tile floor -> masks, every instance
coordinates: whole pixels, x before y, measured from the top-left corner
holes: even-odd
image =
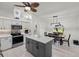
[[[56,43],[55,46],[53,43],[52,48],[52,57],[79,57],[79,46],[76,46],[72,45],[69,47],[68,48],[67,44],[65,44],[61,46]],[[31,54],[26,50],[24,45],[11,49],[8,50],[3,52],[3,55],[6,57],[33,57],[33,55]]]
[[[3,55],[6,57],[33,57],[32,54],[31,54],[25,49],[24,45],[20,46],[19,46],[15,48],[8,50],[3,52]]]

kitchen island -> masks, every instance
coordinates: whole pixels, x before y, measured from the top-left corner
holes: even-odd
[[[34,56],[39,57],[51,57],[52,55],[52,44],[53,38],[48,37],[44,36],[40,36],[36,37],[35,35],[26,35],[26,45],[25,43],[27,51],[34,55]]]

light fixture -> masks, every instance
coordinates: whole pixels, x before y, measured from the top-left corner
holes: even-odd
[[[26,6],[28,7],[25,7],[25,10],[30,11],[31,10],[30,7]]]
[[[27,19],[32,19],[32,15],[30,14],[26,14],[24,17]]]
[[[19,8],[14,8],[14,18],[16,19],[20,19],[21,15],[21,12]]]

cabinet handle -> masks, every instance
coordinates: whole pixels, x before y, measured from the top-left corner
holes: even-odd
[[[29,40],[27,43],[29,44]]]
[[[36,49],[39,49],[39,46],[36,46]]]

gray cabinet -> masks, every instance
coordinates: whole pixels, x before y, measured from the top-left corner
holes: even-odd
[[[28,51],[32,54],[37,57],[51,57],[52,55],[52,41],[49,42],[45,44],[34,40],[30,38],[26,38],[26,47],[27,51]]]
[[[39,51],[38,53],[39,57],[44,57],[45,55],[45,45],[43,44],[41,44],[41,46],[39,42]]]
[[[25,38],[27,39],[26,42],[26,47],[29,52],[32,53],[32,40],[29,39],[29,38]]]
[[[38,52],[40,51],[38,51],[39,47],[37,43],[37,46],[35,43],[34,45],[34,41],[32,42],[33,46],[32,44],[32,52],[33,50],[32,54],[35,56],[38,56]]]

